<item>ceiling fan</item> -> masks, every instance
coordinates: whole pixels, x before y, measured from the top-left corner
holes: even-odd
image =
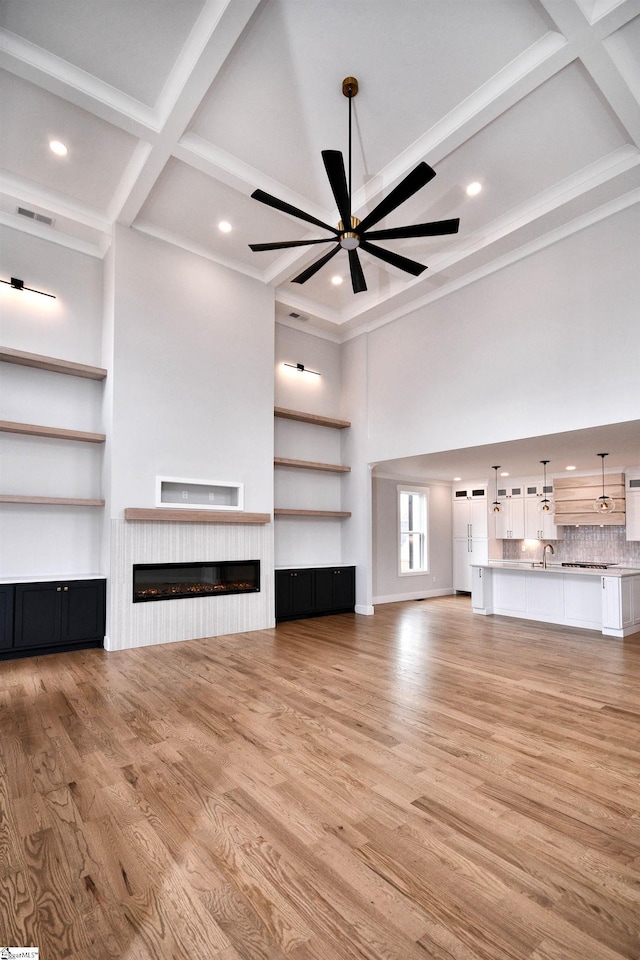
[[[343,155],[339,150],[322,150],[323,161],[341,220],[336,228],[258,188],[250,196],[269,206],[331,232],[335,236],[318,239],[249,244],[251,251],[266,251],[324,243],[335,243],[334,247],[294,278],[293,282],[303,284],[313,276],[343,248],[348,252],[353,293],[367,291],[366,282],[358,254],[359,249],[414,276],[418,276],[428,267],[377,245],[370,241],[435,236],[458,233],[460,218],[379,230],[370,229],[434,178],[436,173],[427,163],[421,162],[369,213],[361,221],[352,215],[351,160],[352,99],[358,92],[358,80],[348,76],[342,82],[342,92],[349,100],[349,181],[347,185]]]

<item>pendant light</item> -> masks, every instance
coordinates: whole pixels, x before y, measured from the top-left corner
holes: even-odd
[[[502,513],[502,504],[498,500],[497,484],[498,480],[498,476],[497,472],[500,468],[500,465],[491,467],[495,472],[495,497],[494,502],[490,505],[489,509],[489,513],[493,515],[498,515]]]
[[[604,465],[604,459],[609,453],[601,453],[597,455],[601,458],[602,464],[602,495],[595,500],[593,506],[594,511],[601,515],[606,515],[614,512],[616,505],[614,500],[605,494]]]
[[[543,466],[543,499],[539,501],[538,508],[541,513],[546,514],[550,514],[552,510],[552,506],[551,502],[546,495],[546,465],[551,461],[545,460],[540,461]]]

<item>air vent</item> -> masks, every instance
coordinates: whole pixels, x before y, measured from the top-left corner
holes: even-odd
[[[53,226],[55,222],[53,218],[26,208],[19,206],[16,209],[18,214],[39,223],[49,226]]]
[[[290,312],[288,316],[291,318],[295,319],[299,319],[302,321],[307,321],[308,319],[307,317],[300,314],[296,312]]]

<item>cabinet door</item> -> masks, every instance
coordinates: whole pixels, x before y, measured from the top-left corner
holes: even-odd
[[[470,562],[472,554],[471,551],[471,540],[466,538],[453,540],[453,589],[459,591],[470,592],[471,588],[471,575]]]
[[[15,588],[15,648],[48,646],[61,643],[62,583],[33,583],[31,584],[17,584]]]
[[[626,493],[626,541],[640,541],[640,490],[629,486],[628,485]],[[638,480],[632,480],[627,483],[636,482],[637,484]]]
[[[510,500],[511,515],[510,536],[513,539],[524,539],[525,535],[525,500],[521,497],[515,497]]]
[[[354,592],[354,568],[320,568],[315,571],[315,609],[319,612],[335,611],[353,609],[355,601]]]
[[[489,519],[487,498],[483,498],[470,500],[470,518],[471,528],[470,535],[475,538],[479,538],[488,537],[488,523]]]
[[[87,581],[72,581],[63,585],[62,596],[62,612],[61,641],[69,643],[95,639],[103,639],[105,630],[105,582],[100,580],[91,580]]]
[[[292,617],[313,612],[314,604],[314,570],[310,569],[305,569],[276,571],[276,618],[281,619],[287,617]]]
[[[453,538],[465,538],[470,536],[470,530],[469,525],[471,522],[471,514],[470,501],[466,498],[453,501]]]
[[[14,585],[0,585],[0,650],[9,649],[13,646],[13,630],[14,618],[13,613],[14,589]]]
[[[603,628],[615,629],[620,630],[622,627],[622,601],[621,582],[620,578],[608,577],[602,577],[601,580],[603,589],[602,594],[602,624]]]

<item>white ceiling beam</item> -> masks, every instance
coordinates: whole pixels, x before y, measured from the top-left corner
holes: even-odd
[[[103,120],[137,137],[154,140],[158,129],[158,120],[154,110],[81,69],[31,43],[5,30],[0,29],[0,67],[97,116]]]
[[[164,90],[159,101],[163,116],[162,129],[119,213],[118,220],[126,226],[132,225],[205,95],[253,16],[266,0],[207,0]]]

